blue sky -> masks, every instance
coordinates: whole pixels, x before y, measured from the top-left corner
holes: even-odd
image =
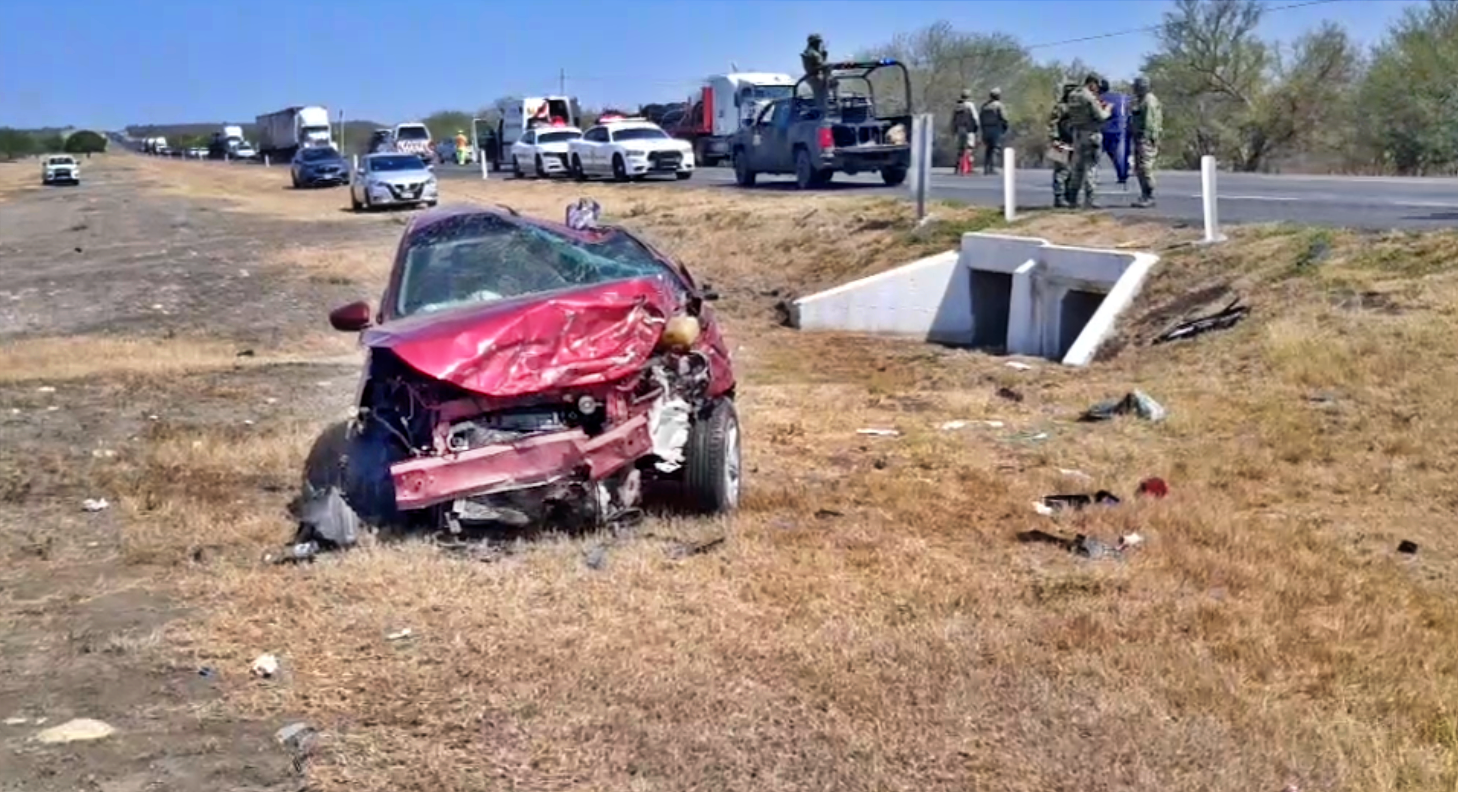
[[[556,93],[559,70],[565,70],[568,90],[589,107],[682,99],[702,76],[727,70],[732,60],[742,69],[796,72],[806,33],[821,32],[835,57],[943,19],[964,30],[1005,32],[1033,45],[1157,24],[1168,3],[1163,0],[1046,0],[933,2],[929,0],[682,0],[534,0],[498,1],[296,0],[289,2],[202,2],[195,0],[5,0],[0,36],[0,126],[32,127],[70,124],[114,129],[128,123],[241,120],[296,104],[323,104],[350,117],[392,123],[443,109],[476,109],[503,95]],[[1357,38],[1370,45],[1412,0],[1346,0],[1267,14],[1263,34],[1288,40],[1327,17],[1342,23]],[[1152,41],[1147,33],[1034,50],[1039,59],[1079,57],[1112,76],[1132,76]],[[1270,0],[1275,7],[1300,0]]]

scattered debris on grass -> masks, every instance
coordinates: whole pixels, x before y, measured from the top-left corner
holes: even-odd
[[[115,733],[115,728],[103,721],[80,717],[38,733],[35,738],[38,742],[46,744],[62,744],[83,741],[91,741],[105,738]]]
[[[1040,543],[1051,544],[1075,555],[1091,559],[1115,558],[1122,559],[1135,547],[1143,543],[1143,538],[1137,534],[1128,534],[1112,544],[1081,533],[1070,539],[1037,529],[1016,533],[1017,541],[1024,543]]]
[[[1007,361],[1004,366],[1019,371],[1025,371],[1032,370],[1033,366],[1019,361]]]
[[[1240,304],[1240,297],[1236,298],[1219,312],[1179,324],[1149,342],[1153,345],[1191,338],[1212,331],[1228,329],[1246,317],[1250,311],[1250,307]]]
[[[263,678],[270,678],[277,674],[279,667],[279,661],[273,654],[263,654],[254,660],[250,668],[250,672],[255,676]]]
[[[597,544],[590,548],[585,555],[584,562],[589,569],[600,570],[606,566],[607,558],[607,547],[601,544]]]
[[[110,505],[109,501],[105,498],[88,498],[82,502],[82,509],[87,512],[98,512],[106,510]]]
[[[707,553],[719,547],[727,540],[725,536],[718,537],[694,543],[677,543],[669,548],[668,553],[669,557],[676,560]]]
[[[1093,422],[1109,420],[1119,415],[1133,414],[1142,419],[1154,422],[1163,421],[1167,416],[1167,411],[1163,406],[1147,394],[1136,389],[1120,399],[1104,401],[1092,406],[1079,417],[1080,422]]]
[[[886,437],[895,437],[901,434],[898,430],[894,429],[876,428],[864,428],[857,431],[858,435]]]
[[[1010,388],[1004,387],[999,387],[994,395],[1000,398],[1017,403],[1021,403],[1024,399],[1023,394]]]
[[[400,630],[386,634],[385,637],[387,641],[397,641],[412,637],[412,632],[411,628],[407,627]]]
[[[1403,540],[1398,544],[1397,551],[1403,554],[1414,555],[1418,552],[1419,546],[1415,543],[1409,540]]]
[[[1151,477],[1141,481],[1136,490],[1136,494],[1143,496],[1158,498],[1162,498],[1168,495],[1169,489],[1167,484],[1162,478],[1156,477]]]

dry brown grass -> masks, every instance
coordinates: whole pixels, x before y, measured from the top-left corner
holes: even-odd
[[[612,547],[605,570],[587,570],[581,552],[604,537],[540,541],[491,565],[443,555],[423,545],[372,549],[294,569],[217,561],[185,583],[207,615],[172,632],[175,648],[230,672],[229,705],[254,716],[304,715],[331,735],[312,772],[322,789],[926,789],[1099,790],[1453,789],[1458,783],[1458,609],[1452,597],[1458,544],[1449,526],[1457,417],[1454,234],[1372,237],[1284,228],[1239,229],[1223,247],[1171,251],[1126,330],[1134,340],[1162,327],[1168,305],[1206,287],[1234,284],[1256,309],[1237,329],[1171,347],[1128,346],[1117,358],[1078,373],[1048,364],[1020,374],[987,356],[863,338],[799,335],[727,306],[740,367],[750,486],[745,512],[730,521],[660,521]],[[708,193],[593,186],[591,193],[719,284],[803,286],[883,267],[915,246],[889,205],[860,210],[861,220],[832,216],[835,198],[723,198]],[[207,522],[224,545],[282,539],[281,519],[270,536],[249,492],[294,475],[308,428],[288,426],[258,437],[193,430],[157,438],[135,486],[154,499],[128,526],[138,547],[187,548]],[[1108,487],[1126,496],[1148,474],[1170,480],[1172,496],[1061,520],[1056,529],[1111,538],[1137,529],[1149,543],[1126,563],[1083,562],[1048,547],[1015,544],[1015,531],[1050,525],[1028,507],[1041,494]],[[1143,387],[1172,410],[1166,424],[1071,422],[1090,401]],[[1065,242],[1127,242],[1150,230],[1064,216],[1034,219],[1022,228]],[[675,562],[664,556],[665,536],[728,534],[720,551]],[[495,185],[523,209],[560,210],[567,188]],[[240,670],[263,651],[278,653],[288,671],[280,684],[248,682]],[[940,431],[944,420],[1001,419],[1007,427]],[[857,437],[862,426],[896,426],[898,439]],[[1401,537],[1422,545],[1415,559],[1392,552]],[[1025,394],[1019,404],[992,395],[1001,385]],[[1051,434],[1040,444],[1014,439],[1032,429]],[[405,626],[415,637],[388,643],[384,634]],[[1085,470],[1091,483],[1067,479],[1058,468]]]
[[[7,342],[0,346],[0,384],[35,381],[52,382],[98,377],[134,376],[155,377],[256,366],[353,359],[358,357],[353,344],[343,336],[318,334],[300,338],[290,343],[288,348],[239,355],[246,350],[236,344],[204,338],[167,338],[96,336],[41,337]]]
[[[40,188],[40,169],[39,160],[32,158],[0,164],[0,204],[13,200],[20,195]]]

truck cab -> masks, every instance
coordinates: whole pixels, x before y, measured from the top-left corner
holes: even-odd
[[[800,190],[826,185],[837,171],[851,175],[867,171],[879,171],[885,184],[893,186],[903,183],[910,165],[911,87],[906,66],[891,58],[876,61],[835,63],[829,67],[825,90],[818,96],[807,77],[796,83],[792,96],[769,101],[732,137],[731,148],[738,184],[751,187],[759,174],[794,174]]]

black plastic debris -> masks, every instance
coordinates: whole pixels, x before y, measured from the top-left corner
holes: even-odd
[[[1118,505],[1122,500],[1107,490],[1100,490],[1092,494],[1066,494],[1050,495],[1043,498],[1042,503],[1054,511],[1059,511],[1069,509],[1078,510],[1094,504],[1109,506]]]
[[[679,543],[669,548],[668,553],[669,557],[676,560],[707,553],[717,548],[725,543],[726,538],[722,536],[695,543]]]
[[[1151,344],[1155,345],[1194,337],[1211,331],[1228,329],[1246,317],[1250,311],[1250,307],[1240,304],[1240,298],[1236,297],[1222,311],[1183,323],[1167,331],[1154,339]]]
[[[822,508],[815,512],[814,516],[819,519],[826,519],[844,517],[843,513],[835,510]]]
[[[1040,543],[1051,544],[1077,556],[1092,559],[1115,558],[1123,559],[1132,548],[1138,545],[1140,541],[1125,541],[1118,544],[1112,544],[1080,533],[1070,540],[1048,532],[1039,530],[1030,530],[1016,533],[1017,541],[1024,543]]]
[[[996,392],[996,396],[1003,399],[1017,403],[1021,403],[1024,399],[1024,395],[1017,391],[1007,387],[1000,387]]]
[[[1397,551],[1403,554],[1414,555],[1418,552],[1419,546],[1415,543],[1409,540],[1403,540],[1398,544]]]

